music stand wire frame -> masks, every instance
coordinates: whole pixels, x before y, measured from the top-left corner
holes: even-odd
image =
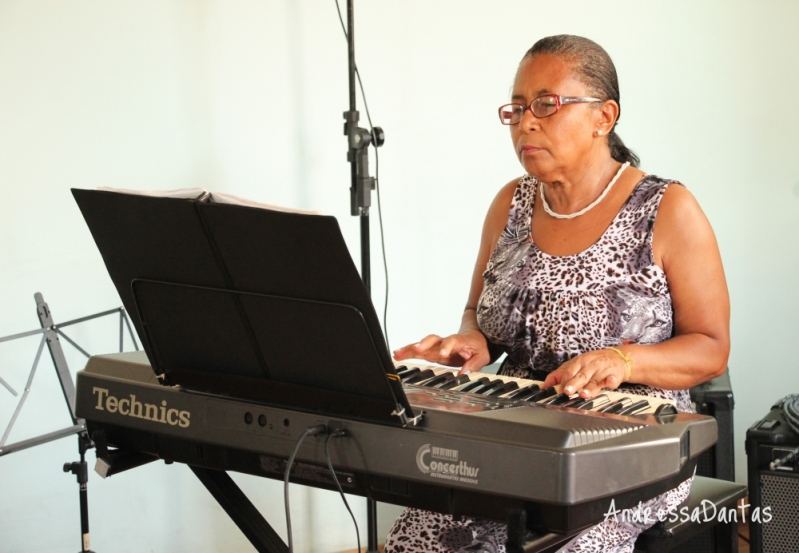
[[[124,329],[127,328],[135,349],[139,350],[136,338],[124,307],[117,308],[75,319],[56,325],[50,310],[41,293],[37,292],[34,296],[41,328],[0,338],[0,343],[7,342],[31,336],[41,335],[35,358],[24,389],[11,418],[0,441],[0,456],[27,449],[74,434],[78,435],[80,461],[64,464],[63,471],[75,474],[80,488],[81,553],[93,553],[90,549],[88,514],[88,496],[87,492],[88,472],[85,453],[93,445],[87,434],[85,421],[76,417],[75,410],[75,388],[59,338],[61,337],[89,359],[89,353],[63,332],[62,328],[68,326],[119,313],[119,346],[122,353],[124,346]],[[30,392],[33,380],[41,358],[45,343],[47,344],[72,421],[72,426],[29,439],[19,441],[6,446],[6,442]],[[15,397],[20,394],[6,381],[0,377],[0,384],[4,387]]]
[[[37,312],[42,328],[3,337],[0,337],[0,343],[37,335],[41,335],[36,355],[22,394],[0,441],[0,456],[43,444],[67,436],[85,431],[85,422],[75,417],[75,394],[74,383],[58,336],[60,336],[87,358],[91,355],[61,329],[68,326],[119,313],[119,337],[120,353],[124,347],[124,331],[126,327],[135,348],[138,352],[139,347],[124,307],[117,308],[56,324],[53,320],[50,310],[41,293],[37,292],[34,296],[37,304]],[[28,397],[41,357],[46,342],[72,419],[72,426],[36,437],[6,445],[10,433]],[[5,380],[0,377],[0,385],[4,386],[15,398],[20,394]]]

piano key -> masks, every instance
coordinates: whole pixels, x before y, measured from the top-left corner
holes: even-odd
[[[593,410],[605,405],[611,401],[607,394],[602,394],[590,399],[582,408],[588,410]]]
[[[454,379],[455,377],[454,373],[448,371],[438,375],[426,381],[423,385],[425,387],[436,387],[441,384],[443,384],[450,380]]]
[[[550,405],[561,405],[569,401],[573,397],[568,394],[560,393],[545,400],[540,402],[541,404]]]
[[[481,386],[488,383],[490,380],[486,377],[482,377],[475,380],[470,379],[469,383],[465,385],[455,389],[455,391],[462,392],[468,392]]]
[[[408,378],[420,372],[421,372],[421,368],[415,367],[413,368],[407,369],[407,368],[399,373],[398,374],[403,381],[404,381]]]
[[[469,375],[465,374],[456,377],[452,379],[438,387],[438,388],[442,390],[446,390],[454,388],[463,384],[469,381]]]
[[[558,393],[554,386],[540,390],[532,395],[525,400],[528,402],[537,402],[555,395]]]
[[[520,400],[526,398],[536,392],[540,391],[540,386],[536,384],[531,384],[516,391],[506,396],[505,399],[516,399]]]
[[[583,398],[579,397],[574,398],[569,401],[562,404],[562,407],[579,408],[586,408],[585,405],[589,403],[590,399]]]
[[[497,378],[492,380],[480,387],[471,390],[471,393],[477,394],[486,395],[491,391],[495,389],[504,385],[504,383],[501,379]]]
[[[415,374],[409,378],[403,381],[404,383],[409,384],[421,383],[423,381],[435,376],[434,370],[427,369]]]
[[[620,399],[610,403],[602,407],[597,410],[598,412],[614,414],[618,414],[619,411],[632,404],[632,400],[626,397]]]
[[[490,397],[494,397],[503,395],[515,390],[519,388],[518,383],[513,381],[505,383],[500,387],[496,388],[487,394]]]
[[[631,405],[621,410],[618,414],[623,415],[631,415],[643,410],[649,407],[649,402],[646,400],[638,400]]]
[[[577,397],[561,405],[564,407],[569,407],[579,409],[588,410],[595,409],[609,402],[610,400],[606,394],[602,394],[590,399]]]

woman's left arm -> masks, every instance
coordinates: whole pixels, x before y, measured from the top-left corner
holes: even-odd
[[[562,383],[568,394],[579,390],[582,397],[593,397],[603,388],[617,388],[624,380],[667,389],[686,389],[722,374],[726,368],[730,349],[729,325],[730,319],[729,296],[717,241],[707,218],[691,193],[681,185],[671,185],[666,190],[660,204],[653,231],[653,246],[654,260],[666,273],[674,311],[674,337],[658,344],[648,345],[623,344],[617,348],[631,361],[629,370],[625,360],[616,351],[604,350],[588,352],[569,361],[549,375],[546,385]]]

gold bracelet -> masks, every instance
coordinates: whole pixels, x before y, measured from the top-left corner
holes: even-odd
[[[629,382],[631,378],[631,373],[632,371],[631,366],[632,360],[629,356],[625,355],[622,351],[614,347],[609,347],[605,349],[611,350],[617,353],[623,359],[626,364],[626,377],[625,382]]]

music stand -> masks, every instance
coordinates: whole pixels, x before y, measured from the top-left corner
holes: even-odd
[[[64,327],[119,313],[119,351],[123,351],[125,326],[129,333],[135,349],[139,348],[124,308],[121,307],[56,324],[49,307],[39,291],[34,296],[41,328],[0,338],[0,343],[37,335],[41,335],[38,349],[22,395],[0,440],[0,456],[6,455],[75,434],[78,438],[80,461],[63,464],[63,471],[75,474],[79,487],[82,553],[93,553],[90,549],[88,507],[88,472],[84,454],[91,446],[91,441],[87,435],[85,421],[75,416],[75,388],[59,338],[63,338],[89,359],[90,355],[63,331]],[[32,384],[46,342],[72,422],[71,426],[42,435],[6,445],[9,436],[30,392]],[[0,378],[0,383],[14,396],[19,395],[6,381]]]
[[[393,366],[374,308],[350,256],[334,217],[293,213],[203,201],[73,189],[73,193],[123,301],[138,331],[152,365],[163,384],[250,399],[273,401],[282,406],[328,414],[370,418],[387,424],[404,425],[415,420]]]

